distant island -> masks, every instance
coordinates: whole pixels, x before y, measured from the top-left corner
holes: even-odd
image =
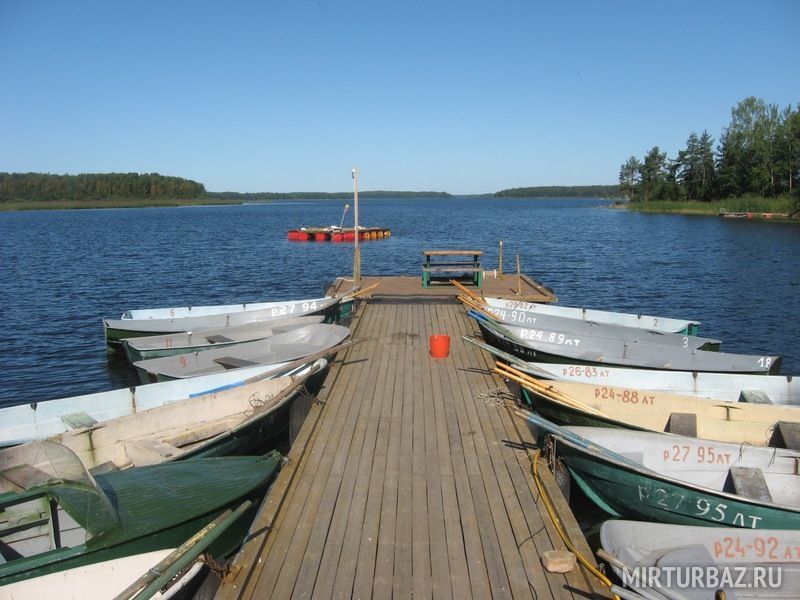
[[[515,188],[502,190],[494,194],[495,197],[547,198],[615,198],[622,197],[621,189],[619,185],[590,185],[588,186],[546,186]]]
[[[105,173],[83,174],[12,173],[0,172],[0,210],[14,210],[172,206],[222,204],[240,204],[246,202],[267,202],[279,200],[352,199],[353,192],[264,192],[246,193],[229,191],[209,192],[202,183],[188,179],[156,173]],[[365,199],[392,198],[475,198],[498,197],[551,198],[620,197],[620,186],[612,185],[590,186],[548,186],[507,189],[493,194],[463,195],[456,196],[444,191],[416,191],[364,190],[358,194]]]
[[[232,192],[207,192],[206,197],[224,200],[257,201],[295,199],[348,199],[353,197],[353,192],[291,192],[287,193],[265,192],[248,193]],[[433,198],[452,197],[452,195],[446,192],[420,191],[404,191],[367,190],[359,192],[359,198]]]

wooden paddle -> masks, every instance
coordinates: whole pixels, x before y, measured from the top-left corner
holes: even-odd
[[[610,418],[602,412],[587,404],[561,392],[537,379],[509,365],[500,362],[496,362],[495,373],[512,380],[518,383],[530,391],[543,396],[557,403],[586,412],[593,415],[605,418]]]

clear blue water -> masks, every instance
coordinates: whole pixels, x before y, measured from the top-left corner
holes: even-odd
[[[106,352],[101,317],[118,317],[126,309],[255,301],[318,296],[335,277],[352,273],[352,245],[288,242],[287,229],[301,226],[339,224],[344,201],[306,201],[219,207],[167,208],[0,213],[0,317],[5,332],[0,362],[0,404],[25,403],[98,391],[133,384],[132,371],[116,356]],[[433,248],[476,248],[486,250],[484,266],[496,267],[499,239],[505,242],[505,271],[515,270],[514,253],[520,253],[522,270],[554,290],[563,304],[702,320],[701,334],[723,340],[724,351],[784,355],[783,373],[800,374],[800,226],[672,215],[645,215],[604,208],[606,200],[452,199],[361,200],[361,224],[391,228],[392,238],[362,244],[363,274],[420,274],[421,250]]]

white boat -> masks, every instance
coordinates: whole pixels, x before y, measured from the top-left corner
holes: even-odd
[[[693,599],[713,598],[717,589],[725,590],[728,598],[796,598],[800,593],[800,530],[750,530],[737,528],[689,526],[624,520],[610,520],[603,523],[600,530],[600,542],[605,553],[611,556],[610,561],[617,576],[633,590],[647,590],[657,594],[679,593]]]
[[[197,331],[138,337],[122,340],[122,346],[130,363],[149,359],[217,348],[264,339],[308,325],[321,323],[325,317],[321,315],[273,319],[267,321],[231,327],[211,329],[201,329]]]
[[[484,310],[500,323],[550,332],[567,333],[598,338],[606,338],[651,344],[657,344],[691,350],[719,350],[720,340],[685,334],[679,334],[616,324],[531,311],[515,310],[494,307],[489,305]]]
[[[774,374],[780,372],[781,356],[739,354],[698,350],[634,341],[578,334],[567,331],[551,331],[500,323],[474,311],[469,311],[470,316],[476,319],[485,340],[490,344],[527,361],[565,363],[574,363],[667,370],[679,370],[761,374]]]
[[[239,386],[256,379],[295,373],[305,365],[290,363],[283,364],[261,365],[199,377],[137,386],[84,395],[0,408],[0,447],[10,446],[55,435],[119,417],[223,389]]]
[[[800,452],[719,442],[664,433],[618,430],[599,427],[558,427],[529,412],[526,419],[557,435],[556,451],[565,461],[573,480],[587,496],[612,516],[689,525],[712,525],[759,529],[800,529],[800,476],[797,471]]]
[[[173,552],[174,548],[167,548],[78,567],[4,585],[0,589],[0,600],[41,600],[45,598],[59,598],[59,600],[106,600],[116,597],[141,576],[156,566]],[[152,598],[159,600],[166,600],[174,597],[184,589],[192,579],[201,572],[203,564],[198,558],[165,592],[158,591]]]
[[[324,358],[315,362],[307,365],[295,376],[264,379],[143,410],[130,409],[127,415],[96,423],[47,438],[72,451],[90,473],[144,466],[189,458],[203,458],[236,454],[261,454],[267,442],[284,432],[288,426],[291,404],[310,377],[324,370],[328,363]],[[0,453],[0,472],[27,464],[36,464],[30,457],[38,454],[41,441],[37,440],[8,448]]]
[[[489,306],[499,311],[510,319],[513,312],[535,315],[548,315],[579,319],[592,322],[610,324],[643,329],[658,332],[696,335],[700,324],[699,321],[638,314],[616,312],[548,304],[533,303],[515,300],[488,297],[484,300]]]
[[[201,329],[231,327],[283,318],[320,314],[334,320],[337,315],[344,296],[278,302],[197,307],[185,307],[128,311],[119,319],[103,319],[107,344],[120,345],[122,339],[179,332],[195,331]]]
[[[598,365],[564,364],[523,361],[519,359],[515,366],[535,376],[549,379],[668,392],[676,394],[716,400],[768,403],[780,405],[800,405],[800,380],[790,375],[757,375],[687,371],[659,371],[640,369],[617,368]]]
[[[165,381],[171,379],[179,379],[222,372],[225,370],[298,360],[310,355],[323,352],[341,343],[349,336],[349,329],[345,326],[326,324],[319,324],[307,326],[263,340],[239,344],[229,347],[141,361],[134,363],[142,381]]]

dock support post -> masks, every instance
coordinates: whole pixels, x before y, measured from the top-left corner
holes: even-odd
[[[501,280],[504,278],[503,271],[503,242],[501,239],[499,242],[499,248],[498,271],[498,276]]]
[[[354,229],[355,233],[354,238],[354,262],[353,275],[354,285],[357,285],[361,279],[361,260],[359,242],[360,235],[359,230],[359,216],[358,193],[358,167],[354,167],[351,172],[354,182]]]

